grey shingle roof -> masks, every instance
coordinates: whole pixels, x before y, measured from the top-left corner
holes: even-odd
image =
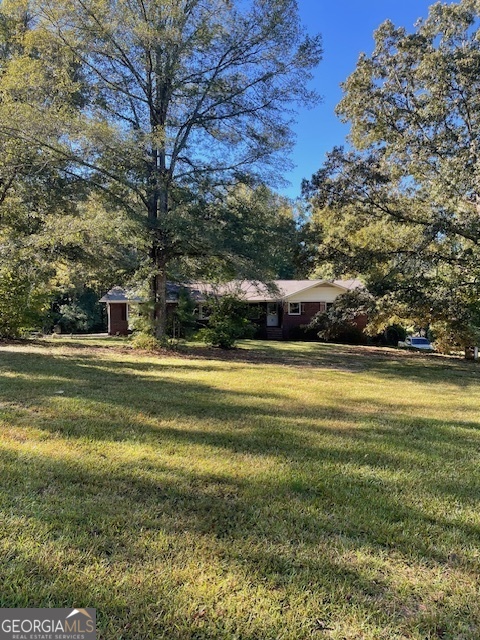
[[[358,279],[351,279],[349,280],[275,280],[269,285],[255,281],[233,281],[219,285],[213,285],[210,283],[193,283],[186,285],[193,295],[194,299],[201,299],[209,295],[218,295],[235,294],[244,299],[250,302],[260,302],[280,300],[321,285],[332,286],[336,286],[345,290],[351,290],[365,286]]]
[[[100,300],[100,302],[142,302],[141,298],[132,294],[123,288],[118,286],[115,286],[103,296]]]
[[[291,296],[321,285],[338,287],[344,290],[353,290],[364,286],[357,278],[348,280],[275,280],[268,284],[256,281],[242,280],[237,280],[217,285],[211,283],[201,282],[183,284],[167,283],[167,302],[177,302],[179,291],[183,288],[188,289],[191,297],[197,301],[202,301],[208,296],[215,295],[220,296],[229,294],[238,296],[249,302],[263,302],[287,299]],[[121,287],[113,287],[99,302],[143,302],[138,296],[132,295]]]

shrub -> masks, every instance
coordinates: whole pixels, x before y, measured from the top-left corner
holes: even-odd
[[[361,290],[354,290],[340,295],[334,302],[331,307],[324,312],[317,313],[312,320],[308,328],[316,330],[318,337],[327,341],[335,340],[349,344],[360,344],[366,341],[363,331],[358,327],[357,322],[371,311],[373,304],[372,300],[368,293]]]
[[[391,346],[396,347],[399,341],[404,341],[407,335],[407,331],[401,324],[391,324],[378,334],[369,335],[368,342],[371,344],[378,346]]]
[[[134,336],[141,334],[153,336],[154,334],[153,311],[154,304],[150,301],[149,301],[136,305],[132,305],[129,311],[129,325],[133,328]]]
[[[131,341],[132,346],[136,349],[144,350],[154,352],[159,351],[163,349],[165,345],[159,340],[152,335],[143,332],[139,332],[134,334]]]
[[[207,303],[211,311],[207,326],[198,332],[198,338],[213,346],[225,349],[230,349],[234,347],[237,340],[242,338],[253,337],[255,329],[250,320],[250,310],[248,304],[241,300],[233,296],[226,296],[219,299],[213,299]]]
[[[290,328],[288,335],[288,339],[294,341],[319,341],[318,331],[314,328],[310,327],[310,325],[300,325]]]
[[[445,354],[457,353],[468,349],[468,347],[480,344],[480,328],[473,326],[468,327],[462,326],[456,326],[451,322],[445,322],[438,321],[433,323],[430,328],[429,337],[433,338],[434,346],[438,352]]]
[[[399,341],[404,341],[407,335],[407,331],[403,326],[396,324],[387,327],[383,334],[385,338],[385,344],[391,346],[397,346]]]

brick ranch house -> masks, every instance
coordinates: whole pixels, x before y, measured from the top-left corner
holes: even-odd
[[[211,296],[235,295],[252,305],[254,311],[253,315],[258,328],[257,334],[259,338],[287,340],[298,334],[298,328],[309,323],[315,314],[328,308],[341,293],[364,287],[358,279],[344,280],[276,280],[269,285],[252,281],[235,281],[221,285],[214,285],[206,283],[193,283],[182,285],[169,284],[167,292],[167,306],[173,310],[178,301],[179,291],[183,288],[188,290],[196,305],[199,321],[208,321],[208,301]],[[107,304],[108,322],[108,335],[127,335],[129,331],[129,306],[141,303],[141,299],[130,295],[122,287],[114,287],[99,301]]]

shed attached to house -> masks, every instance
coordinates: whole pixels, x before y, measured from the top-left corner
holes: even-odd
[[[129,295],[127,291],[120,287],[114,287],[105,295],[99,301],[107,304],[108,327],[108,334],[124,336],[128,335],[129,331],[129,305],[141,303],[141,299],[133,295]]]

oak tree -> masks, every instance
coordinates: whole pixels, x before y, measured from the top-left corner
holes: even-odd
[[[463,0],[457,4],[434,4],[427,18],[417,24],[413,34],[386,21],[375,33],[375,50],[371,56],[361,55],[355,70],[343,85],[344,96],[337,109],[341,119],[351,124],[351,150],[334,149],[323,168],[304,184],[304,193],[312,202],[316,219],[321,229],[321,251],[323,259],[333,261],[338,273],[359,272],[365,274],[370,292],[375,293],[385,322],[409,318],[424,324],[432,321],[440,329],[466,344],[479,338],[480,268],[480,2],[473,0]]]

